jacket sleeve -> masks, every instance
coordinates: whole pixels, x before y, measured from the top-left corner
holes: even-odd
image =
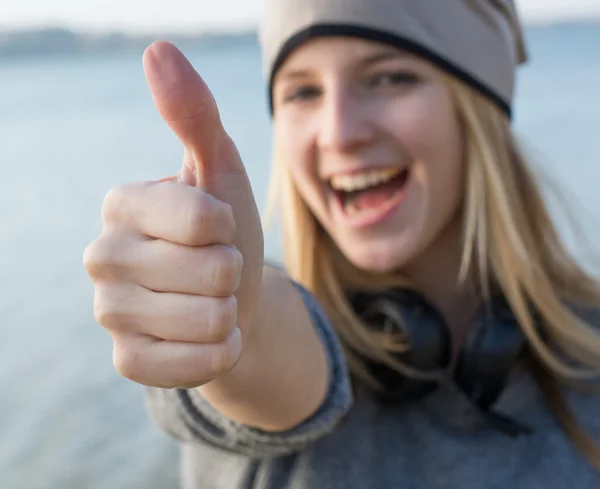
[[[323,403],[314,415],[300,425],[286,432],[273,433],[242,425],[225,417],[215,409],[194,389],[190,390],[147,388],[147,404],[151,415],[161,428],[173,437],[183,442],[208,444],[231,452],[252,457],[268,457],[289,454],[299,451],[333,431],[341,419],[350,409],[353,402],[349,376],[340,344],[331,324],[325,315],[318,301],[306,290],[295,283],[309,312],[314,327],[325,348],[329,371],[329,381],[327,393]]]

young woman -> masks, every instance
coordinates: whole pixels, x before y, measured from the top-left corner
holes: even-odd
[[[286,272],[264,266],[261,224],[243,164],[221,125],[209,89],[173,45],[156,43],[145,52],[144,67],[158,110],[186,147],[184,166],[176,176],[159,181],[120,187],[109,193],[103,207],[104,234],[86,250],[85,264],[96,286],[95,317],[113,336],[115,366],[122,375],[149,387],[149,407],[161,427],[183,442],[183,485],[187,488],[453,488],[457,487],[592,488],[600,485],[600,401],[589,389],[600,370],[600,286],[567,253],[551,221],[536,180],[510,128],[516,69],[527,57],[516,9],[511,0],[272,0],[261,33],[275,133],[274,196],[278,198],[285,231]]]

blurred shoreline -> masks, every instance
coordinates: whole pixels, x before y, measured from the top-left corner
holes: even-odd
[[[37,29],[21,29],[12,31],[0,28],[0,59],[17,59],[44,56],[84,55],[112,53],[135,52],[142,50],[157,39],[170,41],[185,49],[202,47],[211,49],[215,49],[249,43],[256,44],[258,40],[256,31],[252,29],[233,33],[206,32],[195,35],[160,32],[145,34],[133,34],[117,31],[105,33],[94,33],[59,27],[50,27]]]
[[[200,32],[196,34],[185,34],[174,32],[158,32],[143,34],[135,34],[117,30],[106,32],[95,33],[58,26],[51,27],[11,29],[0,25],[0,59],[15,59],[46,56],[81,55],[132,52],[139,52],[156,40],[160,39],[172,42],[184,49],[235,47],[244,44],[256,44],[258,40],[256,29],[251,28],[234,32]],[[531,23],[525,25],[528,32],[573,26],[597,26],[600,30],[600,17],[576,20],[558,20],[550,22]]]

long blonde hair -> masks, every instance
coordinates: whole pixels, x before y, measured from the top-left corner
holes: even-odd
[[[503,292],[530,343],[532,369],[552,411],[574,443],[600,471],[600,451],[575,419],[562,396],[561,383],[574,383],[596,378],[600,371],[600,334],[571,310],[569,303],[600,309],[600,284],[571,257],[553,223],[537,179],[526,160],[506,115],[485,97],[456,79],[446,76],[465,134],[467,164],[462,221],[464,237],[461,276],[475,278],[482,296],[486,296],[493,285]],[[376,382],[369,374],[361,357],[384,362],[408,375],[427,377],[392,359],[391,351],[406,349],[409,345],[372,333],[354,314],[345,293],[348,287],[369,289],[408,284],[407,279],[397,274],[374,276],[359,270],[345,259],[302,200],[284,164],[276,156],[270,195],[270,207],[277,206],[283,228],[285,265],[290,276],[312,291],[320,301],[333,323],[344,347],[349,368],[353,377],[377,387]],[[541,317],[541,324],[532,317],[532,305]]]

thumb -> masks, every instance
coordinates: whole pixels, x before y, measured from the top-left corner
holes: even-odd
[[[181,52],[173,45],[167,42],[159,41],[149,46],[144,53],[143,62],[146,77],[157,111],[183,144],[186,152],[184,167],[196,174],[198,186],[205,187],[213,174],[226,173],[245,173],[244,167],[234,145],[223,127],[213,95],[204,81]]]
[[[159,113],[183,144],[185,149],[184,167],[178,179],[192,181],[194,175],[196,185],[232,207],[236,228],[234,243],[243,256],[244,262],[241,280],[237,295],[240,321],[245,316],[248,321],[258,299],[262,277],[264,253],[261,221],[247,174],[237,149],[222,124],[216,103],[208,87],[183,54],[172,44],[160,41],[152,44],[144,53],[143,62],[146,76],[154,102]]]

